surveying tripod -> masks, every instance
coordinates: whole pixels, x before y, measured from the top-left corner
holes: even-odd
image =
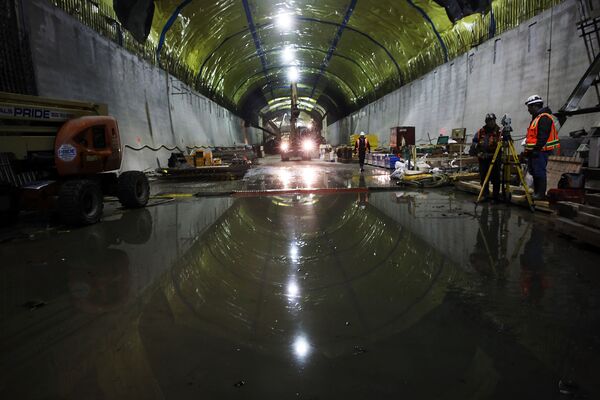
[[[531,211],[534,212],[534,204],[528,186],[525,181],[524,176],[518,156],[515,149],[511,135],[512,130],[511,123],[511,119],[505,114],[501,121],[503,127],[502,132],[502,142],[498,143],[480,191],[477,199],[476,204],[480,202],[486,187],[488,186],[491,174],[497,161],[502,163],[501,181],[502,189],[502,194],[505,201],[510,201],[512,195],[510,182],[511,172],[511,166],[514,166],[517,171],[520,181],[525,191],[527,202]],[[501,160],[499,155],[502,150]]]

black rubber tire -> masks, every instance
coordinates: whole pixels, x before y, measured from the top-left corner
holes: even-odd
[[[99,221],[102,215],[103,207],[103,195],[100,185],[95,181],[82,179],[84,180],[72,180],[64,182],[60,187],[58,199],[58,209],[62,223],[76,226],[93,224]]]
[[[117,197],[124,208],[140,208],[145,206],[149,200],[150,189],[148,180],[144,173],[137,171],[128,171],[121,174],[118,179]]]

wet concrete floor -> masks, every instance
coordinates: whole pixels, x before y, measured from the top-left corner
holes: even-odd
[[[474,207],[471,196],[448,189],[421,191],[255,197],[182,197],[140,210],[123,210],[108,202],[104,222],[86,228],[71,229],[26,219],[2,235],[0,246],[0,398],[63,399],[169,398],[318,399],[554,399],[567,398],[558,388],[581,398],[600,398],[600,254],[549,229],[549,218],[505,205]],[[356,167],[314,162],[266,165],[251,173],[245,181],[226,184],[249,188],[362,186]],[[220,187],[216,184],[171,183],[154,189],[182,193]],[[387,186],[384,170],[368,169],[363,180]]]

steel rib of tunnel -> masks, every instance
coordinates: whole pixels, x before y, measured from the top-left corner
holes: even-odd
[[[327,68],[340,40],[344,30],[348,24],[353,12],[357,2],[357,0],[351,0],[349,5],[346,11],[343,21],[336,32],[333,39],[328,51],[321,65],[319,74],[317,76],[313,85],[310,97],[313,98],[316,87],[318,85],[320,78],[324,72]]]
[[[419,12],[423,17],[429,24],[432,30],[436,36],[444,54],[444,62],[448,62],[448,51],[446,46],[434,23],[425,10],[419,6],[415,4],[413,0],[406,0],[412,7],[419,11]]]
[[[251,32],[256,49],[256,52],[260,59],[264,75],[270,87],[270,81],[267,75],[267,64],[266,59],[263,48],[254,23],[251,11],[249,5],[248,0],[242,0],[242,1],[248,24],[248,28]],[[274,97],[272,89],[271,90],[271,97]]]
[[[354,32],[364,37],[384,51],[396,68],[398,74],[399,84],[402,85],[403,81],[400,67],[390,51],[381,43],[373,38],[368,34],[350,26],[345,26],[343,29]],[[249,31],[249,29],[245,28],[223,39],[223,40],[216,48],[212,50],[204,60],[198,72],[197,77],[201,80],[203,75],[205,66],[211,58],[230,40]],[[335,26],[340,28],[341,24],[336,22],[326,21],[315,18],[295,16],[296,20],[321,24]],[[254,26],[257,32],[265,28],[269,28],[273,26],[273,23],[266,23]]]
[[[229,72],[238,67],[242,64],[256,57],[256,53],[243,59],[236,63],[230,65],[227,70],[223,72],[223,73],[212,89],[212,95],[214,95],[218,89],[220,85],[225,79]],[[376,89],[376,87],[372,80],[370,76],[359,63],[349,57],[337,53],[332,54],[332,56],[336,56],[348,61],[357,66],[368,80],[374,92]],[[313,51],[328,54],[328,52],[324,50],[313,47],[305,46],[294,46],[294,49]],[[277,48],[264,51],[265,55],[272,53],[278,53],[284,51],[280,48]],[[314,86],[313,88],[313,94],[308,97],[313,97],[314,93]],[[322,92],[319,96],[323,95]]]
[[[330,94],[323,92],[318,93],[321,97],[321,98],[326,100],[337,110],[341,110],[345,104],[339,104],[339,100],[336,96],[335,100]],[[277,101],[278,99],[287,98],[289,101],[289,94],[290,86],[288,85],[273,86],[274,91],[281,90],[286,90],[283,94],[279,96],[276,93],[276,97],[272,100]],[[299,97],[308,97],[310,89],[308,86],[298,85],[298,89]],[[323,115],[327,113],[329,108],[324,105],[315,102],[315,108],[319,108],[323,110]],[[240,104],[244,104],[249,95],[248,94],[241,98]],[[271,83],[275,84],[283,81],[279,79],[273,79]],[[269,103],[268,103],[260,109],[263,110],[269,107]],[[267,87],[264,85],[260,88],[263,90]],[[253,93],[250,89],[247,93]]]
[[[258,253],[262,254],[263,264],[263,268],[259,271],[259,275],[253,274],[246,276],[239,275],[237,272],[238,268],[231,269],[228,265],[222,263],[223,257],[219,256],[221,251],[217,251],[212,246],[212,242],[198,239],[198,245],[194,246],[187,252],[190,256],[190,260],[208,260],[203,256],[201,251],[199,255],[193,256],[194,251],[201,242],[203,247],[207,246],[212,259],[221,268],[223,268],[242,282],[246,282],[250,283],[260,281],[259,292],[260,297],[260,290],[264,290],[265,279],[267,271],[264,267],[271,264],[272,260],[278,260],[273,254],[273,243],[275,243],[276,236],[283,236],[279,242],[282,243],[288,243],[289,239],[284,235],[275,235],[276,230],[266,228],[265,235],[261,235],[258,231],[254,235],[269,236],[269,251],[270,257],[264,257],[264,253]],[[409,299],[409,303],[403,306],[399,312],[394,312],[391,319],[385,317],[385,320],[376,322],[373,327],[368,329],[367,335],[373,337],[381,333],[382,330],[397,322],[413,309],[417,305],[421,303],[428,296],[439,281],[440,276],[445,268],[445,263],[442,256],[440,262],[432,275],[427,280],[427,285],[423,290],[419,290],[418,296]],[[206,316],[194,305],[192,299],[188,300],[180,283],[186,282],[175,274],[175,268],[173,268],[172,278],[176,293],[181,299],[184,305],[198,318],[203,321],[206,320]],[[220,228],[220,225],[226,221],[236,222],[240,226],[239,210],[233,214],[229,210],[211,229],[204,232],[203,236],[208,236],[214,239],[214,234],[219,232],[222,233],[228,232],[233,234],[232,226],[225,228]],[[236,324],[242,323],[251,329],[254,337],[256,336],[258,321],[257,316],[261,316],[261,310],[253,312],[254,318],[245,318],[241,312],[237,315],[225,312],[234,320]],[[305,290],[311,292],[328,289],[342,285],[347,287],[349,285],[365,276],[365,272],[358,275],[348,276],[340,281],[336,281],[334,284],[326,285],[316,288],[306,288]],[[385,257],[383,261],[377,264],[375,269],[379,268],[397,251],[399,244],[405,241],[405,235],[400,233],[405,230],[396,230],[398,237],[393,247]],[[352,213],[352,217],[345,218],[349,221],[357,218],[365,223],[365,219],[369,219],[364,211],[356,209]],[[381,218],[387,219],[387,217],[369,204],[367,208],[370,212],[374,212]],[[231,326],[219,324],[216,324],[222,329],[227,331],[231,330]],[[233,243],[229,234],[220,241],[225,240],[229,243]],[[180,263],[179,268],[193,267],[192,265]],[[248,226],[259,227],[259,224],[245,223],[241,225]],[[309,239],[303,239],[304,243],[309,243],[314,240],[314,236]],[[356,309],[357,301],[352,301],[355,312],[360,312],[360,310]],[[270,284],[275,287],[281,287],[275,280]],[[271,214],[273,205],[269,203],[268,214]],[[228,305],[240,310],[236,304],[231,303]],[[327,238],[330,233],[326,232],[320,235]],[[240,261],[246,258],[240,253]],[[415,236],[411,236],[416,240],[423,241]],[[262,303],[258,302],[256,307],[261,307]],[[190,272],[186,272],[185,276],[190,277]],[[228,253],[234,250],[228,247]],[[368,274],[373,273],[374,269],[366,273]],[[220,290],[213,286],[212,290]],[[240,210],[240,204],[235,209]],[[336,257],[335,251],[331,256]],[[201,298],[205,297],[198,292]],[[320,341],[316,343],[328,343]],[[248,209],[246,213],[252,212]],[[251,311],[248,309],[248,316]],[[382,227],[386,227],[385,222]],[[203,268],[197,271],[205,270]],[[338,259],[338,263],[342,262]],[[244,338],[236,338],[239,340]],[[330,245],[333,245],[330,240]]]
[[[333,76],[347,87],[355,98],[357,98],[356,92],[354,88],[342,78],[338,75],[329,71],[324,71],[325,76]],[[248,82],[251,79],[261,75],[262,71],[246,78],[246,81],[242,82],[235,90],[233,93],[232,97],[234,100],[237,94]],[[267,72],[278,70],[281,71],[288,67],[284,65],[277,65],[266,69]],[[300,67],[305,71],[318,71],[317,67],[309,66]],[[251,87],[261,82],[257,81],[258,82],[253,83]],[[247,92],[251,91],[251,89],[248,89]],[[266,78],[269,82],[269,78]]]
[[[380,15],[381,25],[376,16],[364,17],[356,12],[353,21],[358,28],[377,38],[396,66],[399,78],[413,79],[437,66],[445,57],[452,58],[498,33],[505,32],[549,7],[559,4],[561,0],[533,0],[518,2],[507,0],[496,0],[488,2],[488,7],[479,9],[454,18],[440,1],[426,1],[396,2],[387,0],[378,8],[379,2],[365,3],[376,15],[388,9],[408,18],[409,27],[405,29],[402,23],[396,24],[384,15]],[[187,0],[155,0],[157,9],[151,31],[151,38],[158,37],[157,44],[160,48],[158,56],[167,45],[177,61],[197,72],[202,62],[224,37],[232,34],[232,25],[227,22],[235,19],[239,25],[243,25],[242,5],[238,2],[213,3]],[[311,17],[295,16],[295,20],[339,26],[339,23],[320,20],[336,14],[326,13],[332,9],[324,4],[316,4],[306,13]],[[376,98],[395,89],[392,82],[396,77],[389,65],[379,73],[371,74],[385,83],[376,93]],[[94,2],[108,22],[117,20],[111,0],[102,0]],[[194,18],[205,13],[217,17],[223,16],[218,32],[207,28],[203,21],[198,21]],[[202,81],[202,76],[192,72],[194,77],[186,75],[180,78],[200,90],[211,90],[212,86]],[[241,106],[220,95],[214,100],[235,112]],[[255,18],[270,19],[268,8],[257,6]],[[99,29],[86,13],[76,17],[95,29]],[[54,5],[70,11],[70,0],[55,0]],[[359,57],[371,53],[369,42],[364,41]],[[248,106],[254,110],[259,102],[264,102],[263,95],[258,95]],[[403,37],[393,41],[394,33],[388,27],[399,27]],[[373,69],[380,71],[366,59],[362,64],[366,70]],[[336,0],[336,6],[340,11],[348,0]],[[406,64],[401,72],[394,56]],[[141,49],[126,45],[128,49],[139,55]],[[307,29],[306,34],[319,43],[319,37],[311,36],[311,29]],[[229,55],[222,65],[226,65],[235,60]],[[216,68],[211,74],[211,81],[220,73]],[[416,44],[410,37],[417,33],[420,37]],[[350,112],[361,106],[362,102],[349,107]],[[257,19],[256,29],[273,23],[261,24]],[[418,9],[424,11],[429,17],[431,24]],[[158,59],[154,50],[152,63]],[[344,30],[358,32],[349,26]],[[442,50],[442,45],[446,47],[447,54]],[[435,45],[436,38],[440,46]]]
[[[183,0],[175,9],[165,24],[161,32],[159,40],[156,51],[157,62],[161,61],[160,60],[160,54],[166,38],[167,33],[174,23],[180,14],[183,9],[193,1],[191,0]]]

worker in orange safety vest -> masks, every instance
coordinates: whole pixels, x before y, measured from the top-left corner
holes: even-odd
[[[534,200],[543,200],[546,196],[547,177],[546,170],[549,156],[560,149],[560,145],[558,133],[560,126],[558,119],[554,116],[549,108],[544,106],[542,98],[538,95],[531,95],[524,104],[528,107],[528,112],[532,115],[532,119],[528,129],[525,144],[525,155],[528,160],[528,171],[532,175],[534,184]]]

